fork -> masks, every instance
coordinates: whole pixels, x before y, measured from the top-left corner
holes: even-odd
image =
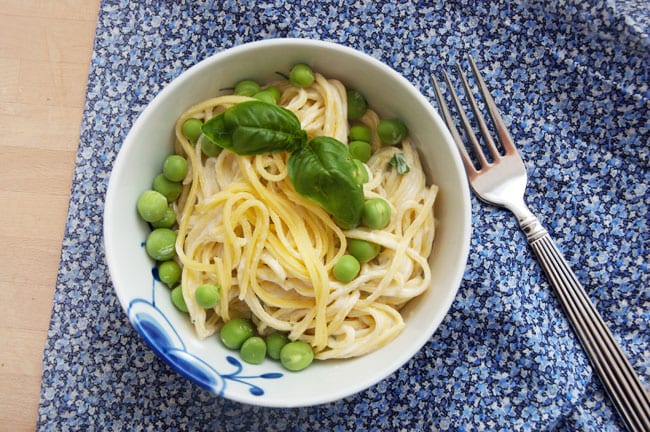
[[[526,168],[479,71],[474,60],[470,55],[470,65],[503,151],[498,149],[483,116],[460,64],[456,66],[485,146],[489,150],[490,162],[484,153],[448,74],[444,72],[447,87],[458,113],[467,139],[471,144],[478,166],[472,161],[446,103],[436,77],[432,78],[436,97],[441,113],[458,148],[471,188],[480,199],[490,204],[505,208],[515,215],[521,228],[525,234],[529,245],[536,255],[572,326],[610,398],[630,431],[650,431],[650,399],[634,370],[549,234],[525,203],[524,197],[527,181]]]

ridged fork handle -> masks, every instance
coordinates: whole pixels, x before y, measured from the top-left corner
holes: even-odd
[[[630,431],[650,431],[650,399],[629,362],[581,285],[551,238],[536,220],[528,219],[520,222],[530,244],[567,315],[571,324],[600,379],[621,416],[625,419]],[[533,226],[535,235],[529,235]]]

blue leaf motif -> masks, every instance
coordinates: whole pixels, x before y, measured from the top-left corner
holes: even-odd
[[[264,391],[259,387],[255,386],[251,386],[250,390],[249,388],[250,393],[256,396],[260,396],[264,394]]]
[[[223,374],[217,371],[209,364],[197,356],[189,352],[179,334],[164,313],[151,302],[144,299],[139,298],[131,301],[128,310],[129,318],[138,332],[150,347],[174,369],[181,374],[203,387],[221,396],[224,395],[227,380],[248,386],[251,394],[255,396],[261,396],[265,394],[264,390],[249,381],[253,379],[277,379],[285,376],[279,372],[269,372],[258,375],[243,376],[244,365],[236,356],[226,355],[226,361],[236,369],[232,372],[227,374]]]
[[[154,321],[152,320],[150,316],[140,313],[135,316],[136,320],[136,327],[139,332],[151,346],[155,346],[156,350],[161,350],[173,347],[172,341],[159,325]]]
[[[227,356],[226,359],[229,363],[235,366],[239,369],[241,370],[242,369],[242,365],[240,361],[234,357],[232,356]]]
[[[205,388],[214,392],[220,394],[224,386],[223,380],[217,372],[212,367],[196,356],[183,350],[171,350],[166,353],[166,358],[173,367],[181,373]]]
[[[241,362],[236,358],[232,356],[227,356],[226,358],[229,363],[237,368],[235,371],[229,374],[221,375],[226,380],[230,380],[249,386],[249,392],[256,396],[260,396],[264,395],[264,390],[258,386],[250,382],[250,380],[259,378],[266,379],[277,379],[283,377],[284,374],[277,372],[269,372],[258,375],[242,376],[243,366]]]
[[[185,349],[185,345],[176,331],[164,314],[149,302],[143,299],[134,299],[130,304],[128,310],[128,315],[130,320],[136,329],[142,336],[145,340],[156,352],[161,353],[165,350],[173,348],[181,349]]]
[[[225,387],[225,382],[218,372],[205,362],[193,354],[187,352],[185,345],[171,323],[163,313],[152,304],[143,299],[136,299],[131,302],[128,312],[131,321],[138,332],[155,352],[177,371],[203,387],[217,394],[222,394]]]

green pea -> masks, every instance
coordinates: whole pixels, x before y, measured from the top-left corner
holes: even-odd
[[[153,185],[153,189],[158,192],[165,196],[168,202],[173,202],[179,197],[182,192],[183,187],[181,183],[171,181],[168,179],[161,173],[154,178]]]
[[[401,120],[393,119],[388,120],[381,120],[377,126],[377,133],[379,137],[383,144],[388,145],[394,145],[398,144],[406,137],[407,131],[406,127]]]
[[[349,152],[352,158],[357,159],[365,163],[370,159],[371,153],[371,146],[368,142],[362,141],[351,141],[349,144]]]
[[[181,182],[186,176],[188,169],[188,164],[186,159],[182,156],[174,154],[167,156],[163,163],[163,167],[162,172],[165,177],[169,180],[175,182]]]
[[[174,257],[175,253],[175,244],[177,235],[175,231],[167,228],[157,228],[149,233],[145,243],[145,248],[148,255],[152,258],[158,261],[167,261]]]
[[[171,205],[168,205],[164,215],[161,219],[151,223],[154,228],[172,228],[176,222],[176,215]]]
[[[361,221],[366,227],[373,229],[382,229],[387,226],[390,221],[391,215],[391,210],[389,205],[383,198],[372,198],[365,201],[362,211]]]
[[[148,222],[154,222],[163,218],[166,210],[168,206],[166,197],[162,194],[153,190],[147,190],[140,194],[136,206],[139,214],[142,219]]]
[[[286,334],[279,332],[273,332],[266,337],[266,342],[267,350],[269,357],[276,360],[280,359],[280,354],[281,350],[289,341],[289,340]]]
[[[365,98],[362,94],[355,90],[347,90],[347,97],[348,119],[351,120],[356,120],[363,116],[366,111],[367,107],[367,102]]]
[[[220,338],[225,346],[231,349],[239,349],[246,340],[254,335],[255,332],[254,327],[251,321],[243,318],[234,318],[225,323],[221,329],[220,334]]]
[[[314,356],[312,348],[309,344],[303,341],[294,341],[285,345],[281,350],[280,359],[282,366],[291,371],[299,371],[304,369],[312,363]]]
[[[253,97],[261,101],[271,104],[277,104],[277,102],[275,98],[271,93],[265,91],[261,91],[257,93],[253,96]]]
[[[280,100],[281,96],[281,92],[278,87],[273,86],[269,86],[263,91],[267,91],[273,95],[276,101],[276,102]]]
[[[267,347],[265,341],[261,337],[257,336],[253,336],[244,341],[240,349],[240,355],[242,360],[248,363],[253,364],[261,364],[264,360],[266,356],[267,351]]]
[[[220,299],[220,285],[204,284],[197,287],[195,293],[195,299],[198,305],[206,309],[215,307],[218,303]]]
[[[168,260],[163,262],[159,264],[158,269],[158,276],[159,280],[167,285],[167,286],[172,287],[180,280],[182,271],[180,266],[176,262],[172,260]]]
[[[257,93],[261,90],[260,85],[256,82],[252,80],[243,80],[238,83],[235,87],[234,92],[235,95],[251,97]]]
[[[350,128],[348,138],[350,142],[354,141],[358,141],[371,142],[371,131],[369,127],[361,125],[355,125]]]
[[[221,152],[223,148],[208,139],[204,135],[204,137],[201,141],[201,149],[204,154],[208,157],[214,157],[218,156]]]
[[[364,184],[368,182],[369,181],[369,177],[367,169],[361,161],[357,159],[352,159],[355,165],[355,171],[354,175],[356,180],[358,184]]]
[[[192,144],[196,144],[197,141],[202,132],[201,128],[203,123],[200,119],[192,118],[188,118],[183,124],[181,129],[183,134]]]
[[[296,86],[304,88],[312,85],[314,81],[314,75],[313,71],[309,65],[302,63],[294,65],[290,72],[290,82]]]
[[[172,302],[177,309],[183,312],[189,312],[185,301],[183,297],[182,288],[180,284],[178,286],[171,290],[171,298]]]
[[[253,95],[254,99],[255,98],[262,101],[273,104],[277,104],[281,96],[281,92],[276,86],[271,86]]]
[[[371,260],[379,254],[380,250],[380,245],[375,243],[364,240],[358,239],[348,239],[348,252],[353,256],[360,262],[366,262]]]
[[[339,260],[333,267],[333,274],[336,279],[342,282],[346,283],[352,281],[358,274],[360,270],[360,263],[354,256],[350,255],[343,255]]]

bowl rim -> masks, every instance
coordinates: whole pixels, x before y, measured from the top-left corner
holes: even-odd
[[[438,113],[424,96],[410,81],[386,64],[364,52],[348,46],[333,42],[304,38],[275,38],[254,41],[233,46],[207,56],[195,64],[184,70],[161,89],[139,113],[121,144],[112,166],[104,202],[103,223],[103,238],[104,254],[113,288],[122,307],[128,316],[129,304],[126,291],[117,285],[115,272],[116,250],[111,233],[112,229],[110,217],[111,205],[117,194],[114,178],[121,175],[122,160],[127,157],[127,151],[122,151],[132,143],[131,138],[135,131],[145,124],[153,111],[152,107],[159,105],[177,87],[204,68],[209,68],[213,63],[225,60],[229,57],[253,49],[282,46],[289,47],[296,45],[323,48],[344,53],[370,63],[394,80],[400,81],[409,89],[412,96],[418,99],[423,106],[428,108],[427,116],[438,124],[446,142],[454,144],[452,137]],[[458,239],[461,244],[459,248],[462,261],[459,265],[459,269],[451,280],[452,282],[441,308],[444,312],[439,319],[431,322],[418,340],[413,342],[413,348],[408,352],[398,354],[388,367],[381,368],[381,373],[377,373],[359,385],[322,397],[318,397],[302,403],[288,405],[282,402],[241,397],[237,392],[226,392],[220,396],[239,402],[261,406],[278,407],[313,406],[342,399],[362,391],[383,380],[400,368],[416,354],[433,335],[447,315],[460,287],[468,260],[472,230],[471,217],[471,205],[469,188],[466,182],[462,182],[460,198],[463,210],[463,220],[459,222],[467,229],[462,239]],[[452,154],[455,170],[464,174],[464,170],[459,156],[455,150]],[[175,370],[196,383],[194,379],[163,357],[154,349],[156,355],[161,358]]]

